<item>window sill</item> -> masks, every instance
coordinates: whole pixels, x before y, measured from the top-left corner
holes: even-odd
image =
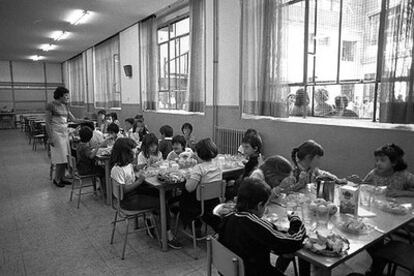
[[[307,118],[299,117],[279,118],[264,116],[259,116],[246,114],[242,114],[242,119],[253,120],[258,120],[265,119],[282,122],[302,124],[327,125],[336,126],[353,127],[357,128],[374,129],[388,130],[409,131],[414,131],[414,124],[397,124],[385,123],[373,122],[368,120],[360,119],[332,118],[305,117]]]
[[[203,116],[206,114],[203,112],[192,112],[181,110],[146,110],[143,112],[150,113],[159,113],[166,114],[183,115],[194,115]]]

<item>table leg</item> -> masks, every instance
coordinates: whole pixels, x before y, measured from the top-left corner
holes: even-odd
[[[168,250],[167,237],[167,219],[166,212],[167,212],[166,208],[166,204],[165,189],[162,187],[160,187],[159,192],[160,203],[161,223],[161,235],[162,251],[166,251]]]
[[[107,205],[111,205],[112,195],[112,189],[110,173],[110,161],[109,159],[105,159],[105,176],[106,194],[106,203]]]

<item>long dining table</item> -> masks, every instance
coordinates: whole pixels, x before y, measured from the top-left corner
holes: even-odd
[[[397,215],[381,210],[374,205],[368,208],[366,207],[360,207],[358,215],[353,217],[362,219],[364,223],[372,226],[372,230],[368,233],[359,235],[347,233],[341,230],[339,226],[342,221],[349,219],[351,215],[337,213],[329,219],[329,228],[331,232],[341,235],[350,241],[350,247],[346,253],[339,257],[328,257],[316,254],[304,248],[296,252],[296,256],[310,263],[316,268],[316,275],[325,276],[331,276],[334,268],[343,263],[371,245],[387,236],[397,229],[405,225],[414,220],[414,211],[411,209],[406,215]],[[277,214],[280,217],[286,215],[286,209],[280,205],[274,204],[269,205],[269,212]],[[414,198],[404,198],[391,199],[399,203],[411,203],[414,207]],[[307,226],[307,230],[313,227]]]
[[[165,195],[167,191],[177,188],[183,187],[184,183],[169,184],[159,181],[157,177],[153,176],[145,179],[145,182],[159,191],[160,209],[161,231],[161,243],[162,251],[168,251],[167,236],[167,232],[166,197]],[[244,169],[243,167],[237,167],[233,168],[222,169],[223,176],[223,180],[233,179],[237,176],[242,174]]]

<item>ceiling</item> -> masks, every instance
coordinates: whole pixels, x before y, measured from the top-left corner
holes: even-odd
[[[177,0],[0,0],[0,60],[29,60],[30,56],[37,55],[45,57],[42,61],[51,62],[62,62],[78,54],[105,39],[130,26],[149,15],[165,8]],[[65,21],[72,12],[78,9],[91,11],[91,16],[87,22],[75,26]],[[66,30],[72,34],[66,39],[55,42],[50,38],[51,33],[60,30]],[[41,45],[50,43],[57,44],[57,49],[46,52],[39,49]]]

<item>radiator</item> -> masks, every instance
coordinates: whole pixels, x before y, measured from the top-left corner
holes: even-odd
[[[245,130],[234,129],[226,128],[216,127],[216,141],[219,151],[219,153],[226,154],[237,154],[238,150],[238,147],[241,145],[242,139],[244,135]]]

